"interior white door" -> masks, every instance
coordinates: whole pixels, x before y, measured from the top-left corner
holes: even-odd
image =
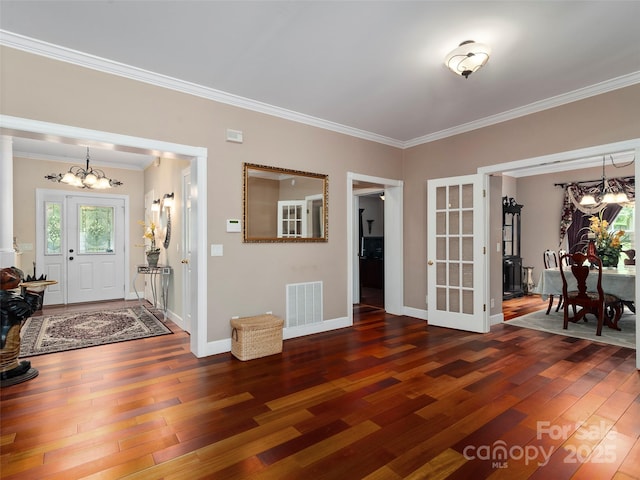
[[[427,231],[427,259],[428,301],[427,316],[429,325],[439,326],[476,332],[489,332],[489,318],[485,303],[486,295],[486,251],[485,247],[486,211],[484,194],[483,175],[478,174],[466,176],[428,180]]]
[[[125,262],[124,227],[124,199],[116,198],[85,196],[68,196],[66,200],[67,264],[67,302],[72,303],[118,299],[125,298],[124,266]]]
[[[182,244],[183,286],[182,298],[184,325],[184,331],[191,332],[192,319],[191,278],[192,272],[191,261],[192,255],[191,216],[192,212],[191,207],[191,176],[190,169],[185,169],[183,173],[183,199],[182,203],[183,209],[182,213],[183,223],[183,246]]]

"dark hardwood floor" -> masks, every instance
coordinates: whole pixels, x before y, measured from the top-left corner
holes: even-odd
[[[542,300],[541,295],[526,295],[528,296],[518,297],[503,301],[502,306],[502,310],[505,321],[530,313],[544,309],[548,306],[548,300]],[[553,308],[555,310],[557,303],[557,299],[554,299]]]
[[[640,375],[635,367],[635,351],[501,324],[483,335],[428,326],[423,320],[391,315],[369,306],[356,307],[354,327],[284,341],[283,353],[242,363],[228,353],[198,359],[189,352],[189,335],[170,324],[175,334],[30,358],[41,374],[33,380],[1,389],[0,468],[2,479],[280,479],[526,479],[638,479],[640,475]],[[534,306],[532,297],[509,305],[515,313]]]

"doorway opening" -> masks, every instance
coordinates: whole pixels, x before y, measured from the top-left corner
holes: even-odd
[[[192,218],[190,222],[192,244],[191,255],[191,285],[199,285],[189,294],[191,325],[190,350],[197,356],[202,357],[215,353],[207,340],[207,296],[200,293],[207,291],[207,273],[205,268],[198,268],[200,258],[206,257],[207,247],[206,237],[207,213],[207,148],[191,146],[144,138],[99,131],[8,116],[1,114],[2,132],[15,137],[22,137],[48,141],[52,139],[60,143],[107,146],[115,150],[129,151],[137,153],[160,153],[165,156],[189,159],[191,178],[190,187],[192,200],[190,204],[190,210]],[[124,285],[130,285],[130,260],[127,256],[125,260]],[[128,297],[133,298],[130,291]]]
[[[359,216],[359,244],[358,252],[359,262],[359,304],[382,308],[384,308],[384,205],[384,190],[372,194],[360,195],[358,208]]]
[[[375,269],[376,280],[365,280],[365,285],[373,283],[384,287],[376,289],[383,295],[378,302],[387,313],[398,315],[405,314],[404,300],[403,245],[403,181],[388,179],[349,172],[347,176],[347,197],[349,204],[347,219],[347,237],[349,241],[348,254],[348,308],[350,324],[353,324],[353,307],[361,302],[361,294],[360,263],[364,253],[378,264]],[[362,213],[362,222],[360,222],[360,209],[365,209]],[[366,198],[376,196],[376,201]],[[379,197],[384,193],[384,201]],[[371,233],[368,232],[371,223]],[[373,209],[380,209],[377,213]]]
[[[531,175],[536,171],[552,171],[569,170],[574,164],[582,167],[586,166],[584,159],[595,158],[600,162],[603,155],[608,155],[617,152],[631,151],[636,159],[640,154],[640,138],[634,139],[553,154],[498,164],[479,168],[477,172],[489,176],[496,174],[508,174],[508,172],[530,170]],[[490,303],[491,292],[495,292],[495,286],[500,284],[501,279],[496,278],[495,272],[501,270],[497,268],[487,281],[491,287],[487,292],[486,304]],[[504,317],[502,303],[500,301],[500,315],[495,315],[496,321],[492,319],[491,323],[500,323]],[[638,232],[640,224],[640,216],[635,216],[633,224],[633,230]],[[492,249],[488,248],[489,259],[488,266],[494,265]],[[637,177],[640,170],[639,164],[635,161],[634,176]],[[636,345],[640,344],[640,329],[636,329]],[[639,302],[640,298],[639,294],[640,289],[636,288],[635,303]],[[640,369],[640,356],[636,354],[636,367]],[[492,244],[488,235],[484,241],[488,244]]]

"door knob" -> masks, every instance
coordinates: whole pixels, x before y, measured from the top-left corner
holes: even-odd
[[[71,256],[70,255],[69,260],[73,260],[74,258],[75,257]]]
[[[189,264],[189,259],[185,259],[187,258],[181,260],[182,265],[183,264]]]
[[[429,264],[430,266],[434,264],[435,263],[431,260],[429,260],[428,262],[428,266]]]
[[[69,253],[73,253],[75,251],[73,249],[69,249]]]

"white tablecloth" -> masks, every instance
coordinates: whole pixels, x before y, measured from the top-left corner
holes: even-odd
[[[625,301],[635,301],[635,267],[617,268],[603,268],[602,285],[604,292],[615,295]],[[549,294],[562,295],[562,279],[558,268],[552,268],[543,270],[535,292],[541,294],[544,300]],[[590,272],[587,284],[589,290],[595,290],[597,279],[597,272]],[[565,270],[565,275],[568,281],[568,286],[569,290],[573,290],[577,289],[575,280],[571,272]]]

